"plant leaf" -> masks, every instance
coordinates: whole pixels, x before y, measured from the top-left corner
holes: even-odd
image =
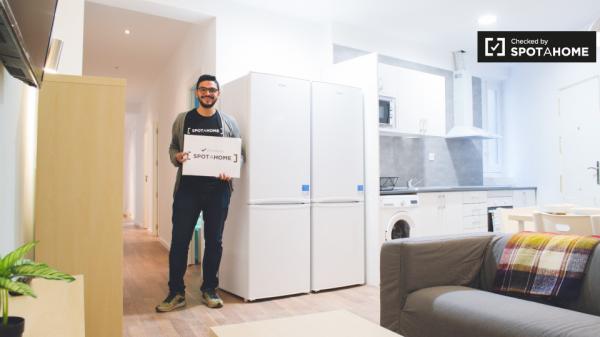
[[[60,272],[47,266],[44,264],[32,264],[28,265],[15,266],[12,269],[14,276],[21,276],[38,277],[50,280],[63,280],[71,282],[75,280],[75,278],[68,274]]]
[[[37,264],[33,261],[28,259],[22,259],[18,261],[12,266],[15,266],[28,265]]]
[[[37,243],[37,240],[26,244],[18,248],[12,252],[3,257],[0,261],[0,276],[6,277],[10,276],[10,268],[14,265],[26,255]]]
[[[10,279],[2,277],[0,277],[0,289],[4,289],[24,295],[30,296],[36,298],[36,296],[31,287],[30,287],[26,284],[18,282],[11,281]]]

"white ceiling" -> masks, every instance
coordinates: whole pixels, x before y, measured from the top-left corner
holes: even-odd
[[[91,76],[102,76],[123,78],[127,79],[127,108],[129,112],[134,112],[144,97],[145,93],[160,73],[163,64],[180,44],[182,39],[193,25],[189,23],[145,14],[87,2],[85,6],[83,74]],[[124,29],[130,29],[131,35],[124,34]]]
[[[495,0],[458,0],[454,1],[438,0],[372,0],[368,1],[348,0],[314,0],[292,1],[270,0],[230,0],[235,3],[254,6],[275,12],[299,17],[346,24],[364,28],[370,31],[384,31],[410,41],[415,41],[423,45],[438,46],[447,46],[450,50],[474,48],[476,30],[508,30],[512,31],[525,30],[579,30],[587,28],[592,22],[600,17],[600,1],[596,0]],[[487,27],[478,27],[477,20],[483,14],[495,14],[498,19],[497,24]]]
[[[583,30],[600,17],[600,1],[596,0],[519,0],[459,0],[455,1],[435,0],[408,1],[404,0],[306,0],[300,1],[282,0],[87,0],[85,8],[84,62],[84,74],[123,77],[128,80],[128,103],[141,102],[144,92],[158,70],[191,27],[191,23],[208,18],[205,13],[198,13],[198,8],[211,8],[212,14],[239,5],[255,7],[279,14],[315,21],[346,24],[374,32],[380,31],[398,38],[388,43],[400,43],[404,40],[447,50],[465,49],[472,52],[476,48],[476,30]],[[485,14],[494,14],[499,18],[495,25],[487,27],[478,27],[476,18]],[[98,3],[134,9],[140,12],[105,6]],[[132,33],[128,37],[122,33],[128,26]],[[164,15],[165,17],[143,14],[141,12]],[[187,21],[177,21],[166,17],[175,18]]]

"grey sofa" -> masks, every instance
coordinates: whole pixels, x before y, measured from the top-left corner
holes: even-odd
[[[567,337],[600,337],[600,244],[589,261],[579,298],[560,307],[501,295],[491,292],[498,262],[509,237],[489,234],[447,237],[414,238],[389,241],[381,247],[381,286],[380,291],[381,325],[406,337]]]

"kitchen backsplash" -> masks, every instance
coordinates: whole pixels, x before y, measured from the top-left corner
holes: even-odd
[[[380,168],[381,176],[400,177],[399,182],[402,184],[412,178],[420,182],[416,186],[470,186],[483,184],[483,168],[481,140],[465,139],[447,139],[438,137],[411,138],[380,136]],[[429,160],[430,153],[434,155],[434,160]]]
[[[399,183],[403,184],[411,178],[425,182],[425,160],[424,162],[425,143],[423,138],[380,137],[380,172],[382,177],[400,177]]]

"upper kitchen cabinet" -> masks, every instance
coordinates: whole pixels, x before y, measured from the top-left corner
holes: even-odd
[[[394,105],[394,122],[392,126],[397,133],[426,135],[443,137],[446,133],[446,114],[445,77],[425,72],[379,63],[378,65],[379,95],[391,100]]]
[[[513,207],[528,207],[535,206],[537,202],[536,201],[536,189],[525,189],[521,190],[513,190]]]

